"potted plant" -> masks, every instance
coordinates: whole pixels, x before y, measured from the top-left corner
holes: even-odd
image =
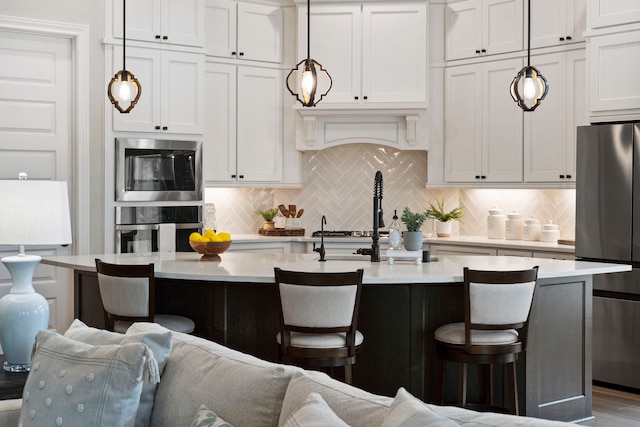
[[[451,237],[452,221],[461,221],[463,214],[461,207],[457,207],[450,211],[445,212],[444,205],[444,199],[437,201],[437,206],[434,206],[431,202],[429,211],[430,213],[429,217],[437,220],[436,225],[436,233],[438,237]]]
[[[430,215],[430,209],[423,212],[412,212],[408,207],[404,207],[401,220],[407,228],[407,231],[403,232],[404,246],[407,251],[416,251],[422,249],[422,232],[420,229],[424,222]]]
[[[273,221],[274,217],[278,214],[279,210],[278,208],[273,208],[265,211],[261,210],[257,210],[257,213],[262,216],[264,220],[263,229],[267,231],[271,231],[275,229],[274,223]]]

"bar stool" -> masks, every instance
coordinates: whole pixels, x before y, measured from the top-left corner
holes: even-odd
[[[464,298],[465,322],[442,325],[435,332],[437,358],[437,378],[439,389],[439,403],[443,405],[444,389],[444,373],[446,361],[459,363],[458,378],[458,406],[467,406],[467,364],[478,364],[484,367],[485,405],[473,409],[498,410],[493,401],[492,374],[494,365],[507,365],[509,413],[519,415],[517,392],[516,363],[518,354],[526,350],[528,322],[537,279],[538,266],[529,270],[513,271],[481,271],[464,268]]]
[[[354,272],[314,273],[287,271],[275,268],[275,281],[278,291],[280,303],[280,330],[276,338],[279,348],[280,361],[305,368],[323,368],[344,367],[344,381],[350,385],[352,379],[352,365],[356,363],[356,356],[360,351],[364,338],[362,333],[357,330],[357,320],[362,287],[363,269]]]
[[[111,264],[95,259],[100,293],[105,313],[105,322],[107,329],[124,334],[133,322],[152,322],[157,323],[166,328],[176,332],[191,333],[196,328],[193,320],[183,316],[162,314],[155,314],[155,293],[154,264],[131,265]]]

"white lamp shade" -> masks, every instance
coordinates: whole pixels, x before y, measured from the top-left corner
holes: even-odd
[[[58,181],[18,180],[0,180],[0,245],[59,245],[72,243],[71,227],[67,186],[66,182]]]

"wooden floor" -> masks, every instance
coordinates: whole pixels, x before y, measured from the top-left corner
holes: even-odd
[[[578,424],[582,426],[605,427],[640,427],[640,394],[630,393],[593,385],[593,398],[592,411],[595,419]]]

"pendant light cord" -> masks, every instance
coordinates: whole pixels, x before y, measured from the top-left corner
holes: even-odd
[[[531,0],[528,0],[528,24],[527,22],[528,28],[528,44],[527,65],[529,68],[530,64],[530,52],[531,32]]]
[[[307,59],[310,59],[310,0],[307,0]]]
[[[125,61],[126,55],[125,51],[126,37],[126,0],[123,0],[123,70],[126,70]]]

